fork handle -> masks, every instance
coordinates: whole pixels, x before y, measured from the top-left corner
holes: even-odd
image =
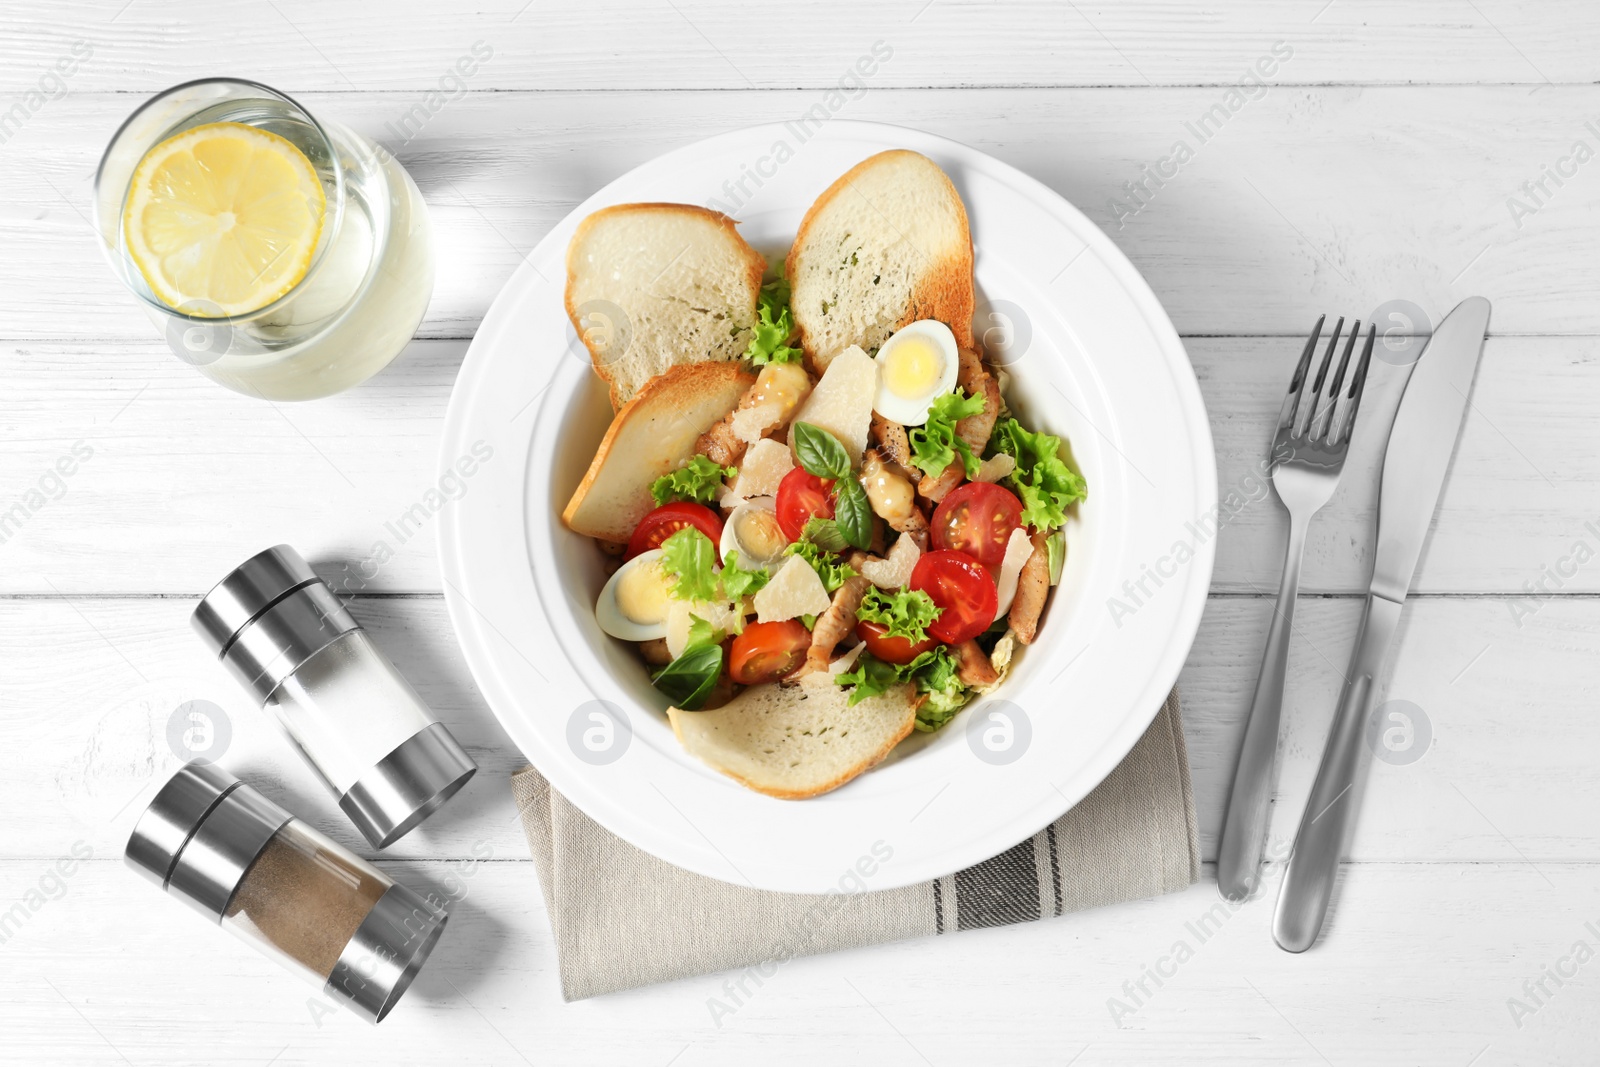
[[[1324,918],[1339,864],[1358,806],[1361,789],[1356,777],[1363,766],[1361,749],[1377,684],[1400,620],[1401,603],[1368,593],[1363,622],[1319,770],[1306,806],[1280,890],[1273,925],[1274,940],[1287,951],[1303,952],[1315,942]]]
[[[1310,514],[1291,515],[1283,576],[1251,704],[1232,786],[1219,851],[1217,875],[1222,896],[1231,900],[1245,900],[1258,886],[1271,794],[1275,780],[1275,767],[1290,638]]]

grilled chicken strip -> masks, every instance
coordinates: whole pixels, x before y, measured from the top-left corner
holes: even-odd
[[[874,411],[871,417],[870,435],[881,458],[891,463],[907,468],[912,465],[908,436],[904,426],[886,419]]]
[[[799,364],[769,364],[762,369],[755,382],[746,392],[735,409],[699,437],[695,450],[723,467],[739,462],[750,444],[783,427],[812,389],[811,379]]]
[[[979,688],[995,684],[999,679],[999,673],[993,668],[990,658],[974,640],[970,639],[950,647],[956,661],[959,680],[965,685],[972,688]]]
[[[872,587],[872,582],[858,574],[844,582],[834,594],[830,607],[817,620],[812,633],[812,642],[807,654],[804,673],[826,670],[833,657],[833,653],[838,644],[853,631],[857,623],[857,612],[867,590]],[[864,553],[854,552],[846,560],[854,568],[859,569],[860,563],[867,558]]]
[[[1045,535],[1036,533],[1032,539],[1034,550],[1020,571],[1016,590],[1008,618],[1009,624],[1021,645],[1031,644],[1036,637],[1040,616],[1049,592],[1049,566]]]

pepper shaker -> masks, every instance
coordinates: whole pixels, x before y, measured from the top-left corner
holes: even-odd
[[[433,949],[449,916],[443,909],[382,873],[220,768],[197,760],[186,765],[159,791],[137,823],[125,850],[124,861],[135,871],[349,1005],[369,1022],[379,1023],[399,1000]]]
[[[279,545],[252,556],[218,583],[199,604],[190,620],[208,647],[263,708],[270,711],[335,796],[344,812],[374,847],[386,848],[436,811],[474,775],[477,766],[328,587],[291,546]]]

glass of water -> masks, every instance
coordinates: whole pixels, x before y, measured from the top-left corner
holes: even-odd
[[[364,381],[398,356],[421,322],[433,287],[432,241],[427,209],[413,180],[388,152],[341,124],[315,118],[287,95],[255,82],[209,78],[176,86],[144,104],[119,128],[102,158],[95,184],[95,224],[111,266],[148,312],[178,357],[229,389],[268,400],[307,400],[334,394]]]

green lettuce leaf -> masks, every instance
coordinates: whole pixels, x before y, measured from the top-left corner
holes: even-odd
[[[735,600],[744,596],[751,595],[763,588],[770,578],[769,572],[765,568],[745,569],[739,565],[737,552],[731,551],[724,557],[723,565],[720,576],[724,599]]]
[[[880,695],[896,685],[910,681],[915,683],[918,693],[928,695],[917,715],[916,728],[924,732],[932,732],[947,723],[970,698],[970,693],[959,680],[956,662],[945,645],[920,654],[908,664],[895,666],[863,652],[858,659],[854,669],[837,675],[835,684],[854,687],[847,703],[852,706],[870,697]]]
[[[799,556],[812,566],[822,581],[826,591],[831,594],[851,578],[856,577],[857,572],[834,554],[826,551],[811,541],[803,539],[790,545],[785,551],[787,555]]]
[[[858,619],[879,624],[886,628],[886,636],[903,637],[913,645],[928,639],[927,629],[941,612],[927,593],[919,590],[899,589],[888,593],[874,586],[867,591],[857,612]]]
[[[755,367],[773,363],[789,363],[799,361],[803,356],[801,349],[788,346],[786,342],[795,330],[789,305],[790,287],[780,270],[777,277],[763,283],[758,299],[758,317],[745,356]]]
[[[990,452],[1009,454],[1016,462],[1016,467],[1005,480],[1023,503],[1022,524],[1047,532],[1064,525],[1066,508],[1087,497],[1086,480],[1069,468],[1061,457],[1061,439],[1044,433],[1027,431],[1013,418],[998,420],[991,434],[989,448]]]
[[[658,507],[677,500],[712,505],[725,477],[733,477],[738,471],[733,467],[722,467],[703,455],[695,455],[687,465],[660,477],[652,483],[650,492]]]
[[[944,645],[932,651],[933,660],[919,669],[915,675],[918,693],[926,694],[927,698],[919,709],[914,726],[920,732],[933,732],[945,725],[970,699],[970,692],[959,680],[956,662]]]
[[[670,535],[661,545],[660,567],[674,580],[672,595],[678,599],[708,601],[717,599],[720,583],[715,567],[716,559],[715,549],[708,537],[696,528],[686,527]]]
[[[956,423],[961,419],[978,414],[983,410],[983,398],[979,396],[968,397],[961,389],[934,399],[925,425],[910,430],[908,437],[915,465],[926,474],[936,478],[959,457],[969,478],[976,476],[981,463],[970,447],[955,432]]]

